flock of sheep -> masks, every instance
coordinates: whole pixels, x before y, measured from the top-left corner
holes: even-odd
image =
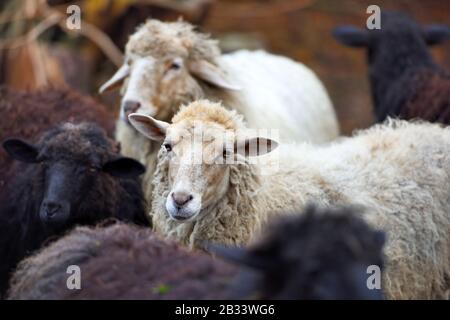
[[[450,28],[439,24],[423,28],[403,13],[382,13],[382,30],[365,30],[347,26],[334,29],[334,37],[348,46],[367,47],[371,83],[377,124],[350,137],[340,137],[338,121],[325,88],[313,72],[300,63],[261,51],[221,54],[217,43],[185,22],[163,22],[150,19],[129,37],[123,66],[100,88],[101,92],[121,87],[120,119],[114,120],[101,104],[69,89],[50,89],[31,93],[0,87],[0,128],[5,139],[0,155],[0,297],[12,299],[322,299],[450,299],[450,109],[450,74],[435,64],[427,47],[450,39]],[[367,287],[368,266],[379,266],[383,272],[381,290]],[[67,267],[74,265],[81,267],[81,290],[67,288]],[[250,129],[279,129],[278,141],[264,134],[249,135]],[[200,153],[208,162],[192,162]],[[200,133],[201,142],[192,143]]]

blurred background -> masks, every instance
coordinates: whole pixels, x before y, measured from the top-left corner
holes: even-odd
[[[315,71],[324,83],[336,108],[343,133],[349,135],[354,129],[367,127],[373,122],[371,97],[368,83],[365,51],[343,47],[331,37],[331,29],[340,24],[352,24],[363,27],[367,18],[366,9],[370,4],[375,4],[386,10],[397,10],[409,13],[420,23],[450,23],[450,1],[446,0],[222,0],[86,0],[82,1],[50,0],[1,0],[0,5],[0,83],[20,89],[33,89],[48,86],[70,86],[82,92],[88,93],[102,101],[114,112],[118,111],[118,92],[102,96],[97,95],[98,87],[113,74],[122,61],[122,53],[128,37],[140,23],[149,17],[170,21],[180,17],[199,26],[200,30],[220,40],[222,51],[227,52],[242,48],[255,49],[263,48],[273,53],[285,55],[303,63]],[[74,4],[81,8],[81,30],[68,30],[66,23],[68,6]],[[450,68],[450,43],[432,49],[435,58],[443,67]]]

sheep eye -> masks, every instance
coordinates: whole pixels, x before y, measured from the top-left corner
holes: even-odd
[[[177,61],[173,61],[170,65],[169,69],[170,68],[172,70],[177,70],[181,69],[181,63]]]
[[[163,144],[163,145],[166,150],[166,151],[170,152],[172,150],[172,146],[168,143],[167,143]]]

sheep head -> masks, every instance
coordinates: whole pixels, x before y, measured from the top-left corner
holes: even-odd
[[[101,183],[112,184],[115,177],[124,178],[136,177],[144,172],[145,168],[134,159],[122,157],[118,154],[116,144],[107,138],[103,130],[92,124],[84,123],[78,124],[66,123],[47,132],[36,145],[17,138],[11,138],[4,141],[3,146],[7,153],[14,159],[28,164],[26,169],[34,178],[33,183],[38,186],[37,207],[36,212],[39,216],[39,220],[46,226],[57,229],[64,227],[71,222],[88,222],[90,213],[82,209],[86,198],[99,196],[96,192],[102,188]]]
[[[123,66],[117,71],[115,75],[100,88],[100,92],[122,85],[121,119],[127,121],[129,114],[137,112],[168,121],[178,109],[180,105],[191,102],[204,96],[203,86],[205,83],[223,89],[238,89],[227,78],[224,72],[217,66],[216,59],[220,54],[216,42],[210,39],[205,35],[195,32],[192,25],[184,22],[178,22],[166,23],[151,19],[139,28],[130,38],[126,46],[126,58]]]
[[[333,35],[338,41],[347,46],[354,47],[366,47],[369,51],[369,57],[372,61],[380,48],[385,48],[390,51],[401,43],[406,41],[411,45],[421,45],[421,48],[416,47],[415,50],[423,49],[427,45],[434,45],[442,43],[450,38],[450,27],[446,25],[434,24],[422,27],[407,15],[399,12],[392,12],[386,11],[381,13],[381,29],[376,29],[372,30],[362,29],[352,26],[342,26],[338,27],[333,30]]]
[[[384,296],[381,289],[371,289],[367,288],[368,266],[378,266],[381,270],[384,266],[383,248],[385,241],[385,232],[375,230],[359,217],[360,209],[353,207],[343,207],[331,209],[318,208],[310,205],[301,213],[293,213],[277,220],[264,232],[264,237],[248,248],[224,247],[219,245],[209,244],[207,249],[243,268],[233,288],[233,298],[244,299],[252,298],[275,299],[380,299]]]
[[[201,215],[205,208],[213,207],[226,193],[230,184],[230,167],[248,162],[248,157],[253,157],[267,153],[276,148],[277,143],[270,139],[257,136],[250,136],[242,121],[242,117],[235,112],[224,109],[220,104],[202,100],[182,107],[170,124],[142,114],[133,114],[129,116],[130,122],[137,130],[152,140],[163,142],[160,153],[168,164],[168,178],[170,191],[165,202],[166,211],[172,219],[182,222],[192,221]]]

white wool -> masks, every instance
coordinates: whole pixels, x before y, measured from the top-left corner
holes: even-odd
[[[332,140],[338,136],[339,130],[335,113],[332,105],[324,86],[312,71],[302,64],[291,59],[261,51],[253,51],[241,50],[234,53],[222,55],[219,60],[220,67],[226,71],[228,76],[233,82],[242,87],[242,90],[231,94],[238,103],[224,101],[224,105],[230,105],[244,115],[249,127],[266,129],[275,128],[280,130],[280,136],[283,141],[304,141],[316,143],[322,143]]]

